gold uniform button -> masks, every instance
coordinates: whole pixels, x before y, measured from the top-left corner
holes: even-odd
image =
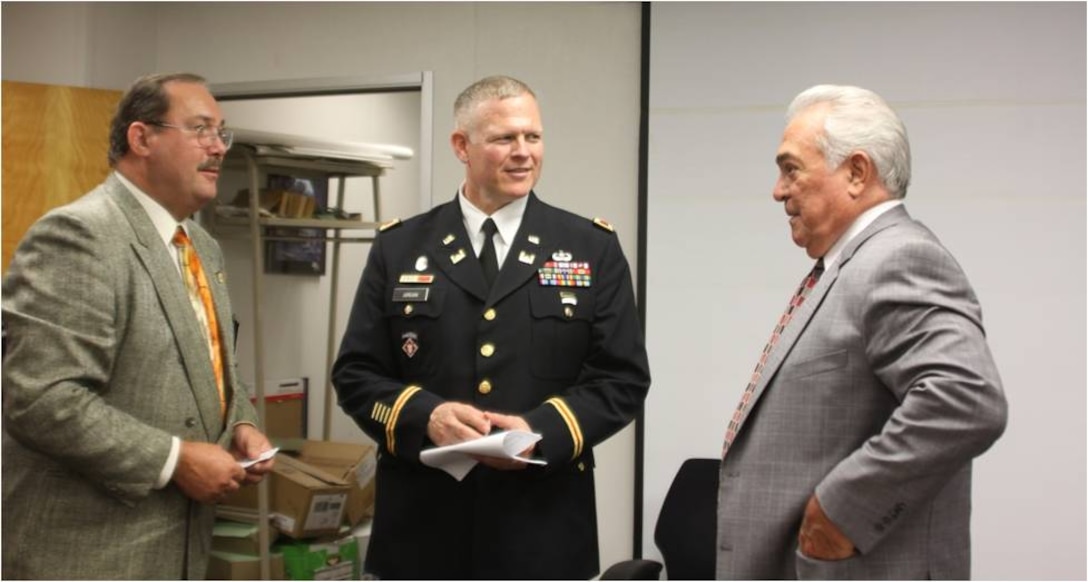
[[[488,380],[484,380],[479,383],[478,387],[478,391],[482,394],[489,394],[492,389],[492,384]]]
[[[584,462],[579,462],[578,465],[578,470],[582,472],[586,471],[585,470],[585,467]]]
[[[408,304],[404,306],[403,311],[404,315],[410,315],[414,310],[413,306],[410,304]]]
[[[490,343],[486,343],[481,346],[480,350],[480,354],[485,357],[491,357],[495,352],[495,346]]]
[[[485,320],[490,321],[494,320],[497,315],[495,308],[489,308],[484,312],[483,316]]]

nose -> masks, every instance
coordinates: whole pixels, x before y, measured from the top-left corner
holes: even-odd
[[[518,157],[524,157],[528,156],[529,148],[525,136],[518,136],[514,141],[511,155]]]
[[[772,192],[773,199],[779,202],[783,202],[787,197],[787,191],[784,185],[781,176],[776,181],[774,186]]]

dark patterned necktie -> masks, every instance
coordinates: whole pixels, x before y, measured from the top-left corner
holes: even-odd
[[[480,255],[480,259],[486,281],[489,289],[493,284],[499,270],[497,254],[493,238],[497,231],[497,227],[493,219],[487,218],[481,227],[485,235],[485,241]]]
[[[810,272],[804,279],[790,301],[763,350],[750,380],[736,409],[729,422],[722,451],[723,459],[734,439],[737,431],[749,410],[753,393],[761,378],[763,370],[770,355],[777,344],[782,333],[791,320],[794,312],[802,304],[809,293],[815,286],[824,270],[824,265],[821,257]]]

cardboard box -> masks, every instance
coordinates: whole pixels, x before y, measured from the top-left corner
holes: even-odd
[[[286,574],[291,580],[357,580],[361,569],[358,556],[358,543],[355,537],[349,536],[332,538],[327,541],[300,541],[279,543],[272,549],[275,554],[282,555]]]
[[[253,555],[237,554],[212,550],[210,554],[206,578],[210,580],[261,580],[260,557]],[[283,555],[272,553],[270,557],[270,580],[287,580]]]
[[[271,439],[282,439],[305,438],[305,426],[306,402],[304,392],[283,394],[265,396],[265,433]]]
[[[217,519],[213,527],[212,550],[216,551],[247,555],[259,555],[261,550],[259,535],[259,526],[255,523],[243,523],[231,520]],[[269,543],[274,542],[279,535],[278,530],[269,527]]]
[[[270,515],[272,522],[281,533],[296,538],[312,537],[337,534],[345,514],[345,508],[350,487],[347,481],[297,459],[283,454],[277,455],[275,465],[269,479]],[[245,486],[225,500],[223,505],[252,509],[257,508],[257,486]]]
[[[348,524],[354,527],[373,515],[375,497],[376,449],[374,445],[340,442],[307,440],[302,445],[299,459],[347,482],[350,486],[346,514]]]

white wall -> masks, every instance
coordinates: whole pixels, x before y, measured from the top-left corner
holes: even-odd
[[[339,77],[379,77],[424,71],[434,72],[434,158],[432,200],[452,199],[464,172],[448,148],[452,103],[459,91],[478,78],[495,73],[513,74],[533,87],[541,101],[547,142],[546,167],[537,190],[543,199],[588,217],[602,216],[614,224],[633,268],[636,262],[639,93],[640,6],[633,3],[367,3],[355,2],[223,3],[3,3],[3,79],[123,90],[139,74],[187,69],[205,76],[213,84]],[[633,431],[630,427],[596,449],[602,568],[631,555],[633,488]],[[306,341],[324,345],[324,332]],[[313,355],[313,366],[323,366],[324,358]],[[299,370],[312,378],[322,371]]]
[[[914,178],[905,203],[914,216],[931,227],[961,263],[979,295],[991,347],[1004,382],[1011,412],[1007,433],[974,465],[973,576],[980,579],[1084,579],[1086,554],[1085,298],[1086,294],[1085,3],[657,3],[652,8],[647,319],[648,346],[656,384],[647,401],[645,551],[653,556],[652,527],[670,478],[685,457],[718,457],[727,423],[774,322],[810,261],[791,241],[782,208],[771,196],[786,106],[795,94],[816,83],[854,83],[881,93],[903,117],[913,145]]]

